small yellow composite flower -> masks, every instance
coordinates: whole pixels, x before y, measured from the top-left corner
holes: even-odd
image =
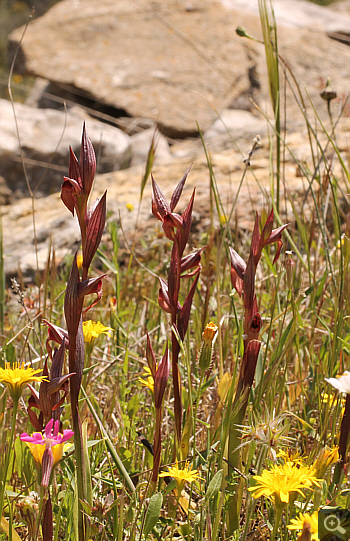
[[[134,208],[134,205],[130,203],[128,203],[127,202],[126,207],[129,212],[132,212]]]
[[[110,327],[106,327],[100,322],[95,322],[91,320],[83,322],[84,341],[92,346],[97,338],[102,334],[107,335],[111,337],[110,331],[114,330]]]
[[[177,489],[179,494],[180,494],[186,482],[191,483],[199,478],[198,470],[192,470],[192,466],[189,466],[189,462],[186,462],[183,469],[179,469],[178,461],[176,460],[175,466],[169,467],[167,472],[163,472],[159,474],[159,477],[165,477],[170,476],[174,478],[177,484]]]
[[[263,495],[267,497],[271,497],[278,502],[289,503],[290,494],[299,493],[304,496],[302,490],[307,488],[310,489],[313,485],[320,486],[319,482],[316,476],[314,467],[306,466],[301,464],[297,464],[286,463],[286,464],[273,466],[270,470],[263,470],[262,475],[253,476],[253,479],[257,482],[255,486],[247,488],[252,494],[254,498],[258,498]]]
[[[311,539],[315,541],[319,540],[318,533],[318,511],[316,511],[311,515],[306,513],[304,514],[300,513],[298,518],[294,519],[291,519],[291,523],[286,527],[290,530],[298,530],[302,531],[305,527],[305,523],[309,524],[310,527]]]
[[[38,376],[38,374],[42,372],[42,369],[37,369],[35,370],[30,367],[26,368],[23,362],[17,362],[12,365],[5,361],[5,368],[0,368],[0,382],[6,384],[9,390],[11,396],[14,400],[18,400],[22,393],[23,388],[25,384],[37,381],[38,383],[44,380],[48,380],[46,376]]]
[[[139,378],[138,380],[141,384],[149,389],[154,396],[154,379],[152,375],[151,376],[151,371],[149,367],[143,367],[145,374],[142,374],[146,379]]]

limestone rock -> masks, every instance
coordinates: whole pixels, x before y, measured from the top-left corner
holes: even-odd
[[[206,131],[216,119],[216,111],[232,108],[252,110],[251,97],[265,111],[269,111],[269,94],[263,45],[235,35],[237,25],[244,26],[251,35],[261,38],[260,21],[256,14],[250,13],[243,5],[253,3],[240,0],[228,2],[232,10],[213,0],[202,0],[191,5],[184,1],[171,0],[134,2],[127,0],[62,0],[42,17],[31,23],[23,40],[21,54],[15,68],[44,77],[82,97],[109,107],[133,117],[144,117],[152,119],[163,127],[162,132],[171,137],[197,134],[197,121],[202,131]],[[279,29],[279,50],[295,73],[299,82],[304,84],[317,108],[320,103],[318,95],[327,78],[331,77],[333,84],[339,95],[348,91],[347,83],[350,75],[350,50],[347,46],[328,38],[318,21],[336,18],[333,28],[338,28],[343,16],[331,9],[314,6],[311,17],[312,25],[307,24],[299,28],[281,25]],[[295,0],[289,9],[289,2],[275,0],[276,12],[283,6],[283,22],[293,20],[293,10],[299,2]],[[297,107],[293,98],[287,103],[292,123]],[[22,28],[11,34],[12,46],[17,44],[22,34]],[[287,85],[288,97],[292,95]]]
[[[64,0],[57,4],[44,16],[34,21],[28,29],[22,47],[22,54],[15,69],[22,69],[88,95],[104,104],[123,110],[132,117],[148,117],[161,124],[163,133],[172,137],[190,135],[197,132],[196,120],[204,131],[216,119],[211,103],[219,110],[226,107],[241,93],[249,90],[251,85],[247,71],[243,66],[250,65],[251,49],[257,47],[235,38],[234,31],[237,21],[237,13],[229,12],[218,3],[207,0],[203,0],[197,9],[189,10],[180,2],[168,0],[131,3],[127,0],[74,0]],[[22,32],[20,28],[12,34],[11,40],[14,45]]]
[[[286,26],[294,28],[308,28],[314,31],[333,32],[350,32],[350,6],[348,1],[338,2],[331,6],[327,7],[318,5],[306,0],[274,0],[274,11],[276,19],[278,25]],[[221,0],[222,4],[227,8],[245,12],[248,11],[257,16],[260,12],[257,0]]]
[[[84,117],[80,111],[76,108],[64,112],[48,109],[38,109],[16,102],[15,107],[21,144],[31,189],[34,191],[37,185],[39,195],[47,194],[59,191],[63,176],[68,174],[69,144],[79,157],[82,126]],[[0,174],[4,176],[10,189],[18,195],[28,195],[28,191],[21,162],[13,110],[10,102],[6,100],[0,100]],[[87,119],[88,132],[94,145],[98,160],[98,172],[107,172],[127,167],[131,160],[130,138],[119,129],[95,120]]]
[[[206,132],[204,136],[205,141],[212,144],[217,148],[219,146],[222,148],[224,144],[232,144],[232,139],[240,142],[247,139],[252,141],[258,135],[261,137],[265,136],[267,129],[267,122],[262,118],[255,116],[251,112],[232,109],[227,109],[221,112],[220,116]]]

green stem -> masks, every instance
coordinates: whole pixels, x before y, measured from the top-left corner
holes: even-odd
[[[170,538],[170,541],[172,541],[174,533],[176,520],[177,512],[179,504],[179,500],[181,493],[181,489],[180,491],[178,487],[177,489],[177,493],[178,491],[176,502],[175,512],[174,519],[172,526]]]
[[[16,423],[16,418],[18,407],[18,402],[19,398],[15,398],[13,401],[13,414],[11,430],[9,442],[8,452],[6,453],[5,462],[5,466],[3,470],[3,476],[0,483],[0,519],[2,518],[3,512],[4,498],[6,483],[7,476],[9,465],[11,454],[11,449],[13,448],[14,442],[15,431]]]
[[[103,439],[117,467],[119,472],[130,492],[135,492],[135,487],[129,475],[124,466],[122,461],[117,453],[111,440],[98,415],[86,393],[85,389],[81,386],[81,391],[92,414],[98,426],[101,433]]]
[[[199,402],[201,395],[201,390],[205,373],[203,369],[202,372],[198,389],[197,394],[194,412],[193,413],[193,467],[194,467],[196,456],[196,426],[197,414]],[[190,386],[190,375],[189,377],[189,388]]]
[[[270,541],[275,541],[276,536],[278,531],[281,520],[282,514],[284,509],[284,505],[280,503],[279,505],[276,505],[275,521],[272,533],[271,534]]]

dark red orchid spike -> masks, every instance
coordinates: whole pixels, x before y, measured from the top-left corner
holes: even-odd
[[[83,186],[81,172],[80,165],[78,160],[71,146],[70,147],[69,163],[68,176],[69,178],[74,180],[79,186],[81,191],[83,190]]]
[[[96,171],[96,158],[94,149],[90,137],[87,135],[85,123],[84,121],[81,146],[80,159],[80,169],[81,175],[84,194],[88,197],[90,194],[92,187]]]
[[[83,247],[83,267],[87,269],[90,267],[93,258],[100,243],[105,225],[106,219],[106,191],[100,199],[97,199],[93,207],[89,211],[87,218],[86,239],[85,247]]]
[[[243,357],[241,362],[236,390],[231,412],[232,418],[229,429],[228,448],[228,461],[233,472],[242,467],[241,444],[241,428],[243,424],[249,398],[249,391],[253,385],[257,363],[261,347],[261,342],[259,338],[262,326],[262,320],[258,310],[258,306],[255,291],[255,282],[257,266],[261,257],[263,248],[274,242],[282,242],[281,234],[287,225],[272,231],[274,213],[271,211],[260,233],[258,215],[256,215],[249,256],[247,265],[234,249],[230,248],[231,270],[231,277],[232,285],[243,298],[244,308],[244,333],[243,337],[244,345]],[[239,517],[239,510],[241,506],[241,496],[236,496],[243,493],[242,480],[238,480],[233,486],[232,495],[229,499],[229,505],[235,507],[236,517]],[[228,529],[231,534],[238,526],[235,520],[228,524]],[[278,259],[281,247],[279,244],[274,262]]]
[[[75,362],[77,378],[77,387],[80,391],[84,367],[85,355],[85,347],[83,329],[82,321],[82,317],[81,317],[78,328],[76,340],[76,351]]]
[[[190,200],[184,211],[181,216],[183,221],[183,228],[177,231],[178,245],[179,252],[181,258],[184,251],[188,240],[191,227],[192,217],[193,206],[195,194],[195,189],[194,189]]]
[[[278,228],[274,230],[272,230],[271,234],[266,244],[266,245],[271,244],[277,242],[277,248],[273,262],[273,265],[279,258],[280,254],[283,243],[282,238],[282,232],[289,224],[290,223],[283,225]]]
[[[64,329],[57,326],[44,319],[41,321],[48,326],[48,337],[46,341],[46,347],[49,354],[52,359],[52,349],[49,343],[50,341],[54,341],[60,345],[65,338],[65,347],[69,350],[69,341],[68,332]]]
[[[246,270],[246,264],[242,258],[239,255],[233,248],[229,247],[230,256],[231,262],[231,281],[232,285],[236,290],[240,297],[242,296],[243,284],[244,275]]]
[[[175,209],[181,196],[188,175],[190,171],[192,166],[190,166],[187,170],[185,174],[176,187],[172,195],[170,205],[171,212],[173,212]]]
[[[159,279],[160,285],[158,301],[161,308],[161,309],[167,313],[171,313],[172,312],[170,299],[169,298],[168,292],[168,288],[167,284],[164,279],[160,278]]]
[[[181,262],[181,274],[195,267],[199,266],[201,260],[201,256],[202,252],[206,247],[206,246],[197,251],[190,254],[184,257],[182,257]]]
[[[170,361],[168,347],[167,345],[165,352],[154,374],[154,399],[156,418],[154,439],[153,448],[153,459],[152,482],[155,487],[156,482],[157,482],[159,470],[161,454],[161,438],[162,416],[162,405],[167,383],[170,373]],[[150,356],[151,363],[155,362],[153,350],[148,337],[147,350],[148,348],[148,357]]]
[[[51,500],[50,491],[48,491],[48,496],[46,502],[45,500],[45,505],[43,513],[42,526],[42,537],[43,541],[52,541],[53,537],[53,520],[52,505]]]
[[[64,310],[68,333],[70,341],[76,336],[82,310],[83,302],[83,296],[79,296],[79,292],[80,278],[77,263],[77,252],[74,257],[70,273],[67,284],[64,302]]]
[[[179,293],[178,289],[180,284],[179,283],[180,272],[179,265],[179,260],[178,255],[177,244],[174,242],[172,250],[170,263],[168,277],[168,284],[167,284],[170,306],[172,308],[174,308],[178,299],[178,295]]]
[[[104,274],[94,278],[81,281],[78,285],[78,297],[80,298],[92,294],[96,294],[97,298],[84,310],[84,314],[98,303],[102,297],[103,293],[102,284],[102,279],[108,275]]]
[[[171,315],[171,324],[173,328],[178,330],[180,336],[183,341],[187,330],[192,302],[198,281],[200,266],[201,250],[183,258],[183,254],[187,244],[190,232],[195,191],[194,190],[189,202],[181,216],[174,212],[182,193],[189,172],[189,168],[176,187],[174,191],[169,205],[152,175],[152,212],[155,217],[162,222],[163,229],[166,236],[173,244],[167,282],[161,278],[158,302],[162,310]],[[175,425],[177,445],[181,445],[182,410],[181,397],[181,380],[178,364],[180,348],[176,335],[173,329],[172,336],[172,371],[174,395],[174,407]],[[195,275],[195,279],[185,300],[183,308],[179,302],[181,278],[189,278]],[[181,274],[192,269],[191,273]],[[158,471],[155,467],[154,474]],[[152,481],[156,480],[153,475]]]
[[[87,499],[87,485],[84,450],[83,449],[81,423],[79,413],[79,395],[83,373],[85,352],[82,319],[84,296],[93,293],[98,296],[89,308],[98,302],[102,295],[102,281],[101,277],[89,280],[88,273],[91,263],[100,243],[106,219],[106,193],[88,210],[87,206],[96,170],[96,159],[94,150],[84,123],[79,162],[72,150],[70,154],[69,171],[69,177],[65,177],[62,186],[61,197],[63,202],[73,215],[76,211],[80,229],[83,256],[82,273],[81,278],[77,264],[77,254],[75,254],[67,284],[64,302],[64,310],[69,340],[69,357],[71,413],[74,435],[78,496],[78,528],[79,540],[85,539],[86,519],[81,502]],[[62,339],[56,329],[50,327],[51,333],[51,338]],[[52,392],[56,391],[60,380],[53,380],[51,386]]]
[[[183,305],[178,319],[178,330],[181,340],[183,341],[187,331],[193,298],[198,283],[201,267],[198,267],[196,277],[192,285]]]
[[[165,214],[171,214],[171,209],[166,199],[154,178],[151,174],[152,182],[152,211],[155,217],[160,220],[163,221]]]
[[[82,190],[79,184],[76,180],[66,177],[64,177],[64,181],[61,187],[61,198],[63,202],[68,209],[74,217],[74,211],[76,207],[77,201],[77,196],[80,196],[82,194]]]
[[[68,381],[74,374],[70,373],[62,376],[65,346],[65,341],[64,337],[60,347],[54,351],[50,375],[47,368],[47,359],[43,370],[43,375],[47,376],[48,381],[41,381],[39,389],[39,393],[29,384],[31,395],[28,401],[28,406],[27,411],[31,422],[36,430],[42,431],[44,426],[49,422],[51,418],[58,421],[60,418],[60,407],[66,398],[68,391]],[[40,410],[39,418],[32,410],[33,407]],[[59,393],[63,393],[62,397]]]
[[[80,158],[80,164],[78,161],[72,149],[70,147],[69,176],[65,177],[61,189],[61,199],[70,212],[74,215],[74,211],[76,211],[82,235],[83,251],[84,251],[86,239],[86,232],[87,204],[91,191],[96,170],[96,159],[94,150],[90,138],[88,137],[84,123],[83,129]]]
[[[259,352],[261,347],[261,341],[256,339],[257,340],[251,340],[248,344],[246,348],[242,362],[242,366],[241,373],[244,373],[244,382],[245,386],[250,388],[253,384]]]
[[[157,366],[155,354],[150,340],[149,334],[147,332],[146,358],[148,365],[150,369],[153,379],[155,379],[156,370],[156,366]]]
[[[171,365],[169,356],[168,345],[164,354],[156,370],[154,380],[154,399],[156,408],[160,408],[162,404],[167,383],[170,373]]]

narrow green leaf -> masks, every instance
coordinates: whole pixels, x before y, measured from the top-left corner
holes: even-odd
[[[148,153],[147,158],[146,165],[143,177],[141,181],[140,198],[140,202],[142,199],[144,190],[153,167],[154,160],[155,156],[156,148],[155,137],[155,133],[152,138],[151,144]]]

